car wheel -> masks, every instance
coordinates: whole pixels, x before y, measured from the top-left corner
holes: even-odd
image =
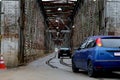
[[[60,58],[60,55],[58,55],[58,58]]]
[[[60,56],[57,57],[60,58]]]
[[[77,72],[79,72],[79,67],[78,69],[72,60],[72,71],[76,73]]]
[[[91,61],[89,61],[88,64],[88,76],[93,77],[94,77],[96,72],[95,71],[93,67],[93,65]]]

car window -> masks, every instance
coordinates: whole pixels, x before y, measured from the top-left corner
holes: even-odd
[[[86,47],[87,42],[86,42],[82,44],[80,48],[83,49]]]
[[[102,39],[103,48],[104,47],[109,47],[116,48],[114,47],[120,48],[120,39]]]
[[[89,40],[86,46],[86,48],[90,48],[95,47],[95,41],[93,40]]]
[[[86,47],[86,46],[88,39],[85,39],[83,43],[81,44],[80,49],[85,49]]]

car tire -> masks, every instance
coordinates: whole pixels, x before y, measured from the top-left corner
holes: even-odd
[[[58,58],[60,58],[60,55],[58,55]]]
[[[88,66],[87,64],[88,70],[88,76],[91,77],[95,77],[96,73],[96,72],[93,67],[93,65],[91,61],[88,61]]]
[[[76,73],[79,72],[79,68],[76,67],[73,61],[72,62],[72,71]]]
[[[57,57],[60,58],[60,56]]]

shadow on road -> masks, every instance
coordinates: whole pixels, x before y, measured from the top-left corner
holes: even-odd
[[[101,73],[100,73],[94,77],[94,78],[102,80],[108,79],[120,80],[120,71],[119,73],[115,72],[111,73],[113,72],[109,73],[106,72],[105,74],[105,72]],[[86,71],[81,71],[77,72],[80,74],[84,74],[84,75],[88,76]],[[104,78],[105,78],[106,79],[104,79]]]
[[[120,80],[120,73],[112,72],[114,73],[110,72],[112,73],[99,73],[101,74],[95,77],[98,78],[104,78],[111,79],[115,79]]]

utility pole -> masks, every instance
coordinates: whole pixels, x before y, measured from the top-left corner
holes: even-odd
[[[1,37],[2,39],[1,34],[1,14],[2,4],[1,0],[0,1],[0,56],[1,54]]]
[[[19,62],[20,64],[24,64],[24,49],[25,39],[24,35],[25,21],[25,0],[20,0],[20,22],[19,20],[20,25],[20,29],[19,36],[20,34],[19,47],[20,47],[18,56]]]
[[[2,40],[1,31],[1,15],[5,13],[2,12],[2,0],[0,0],[0,56],[1,54],[1,38]]]

